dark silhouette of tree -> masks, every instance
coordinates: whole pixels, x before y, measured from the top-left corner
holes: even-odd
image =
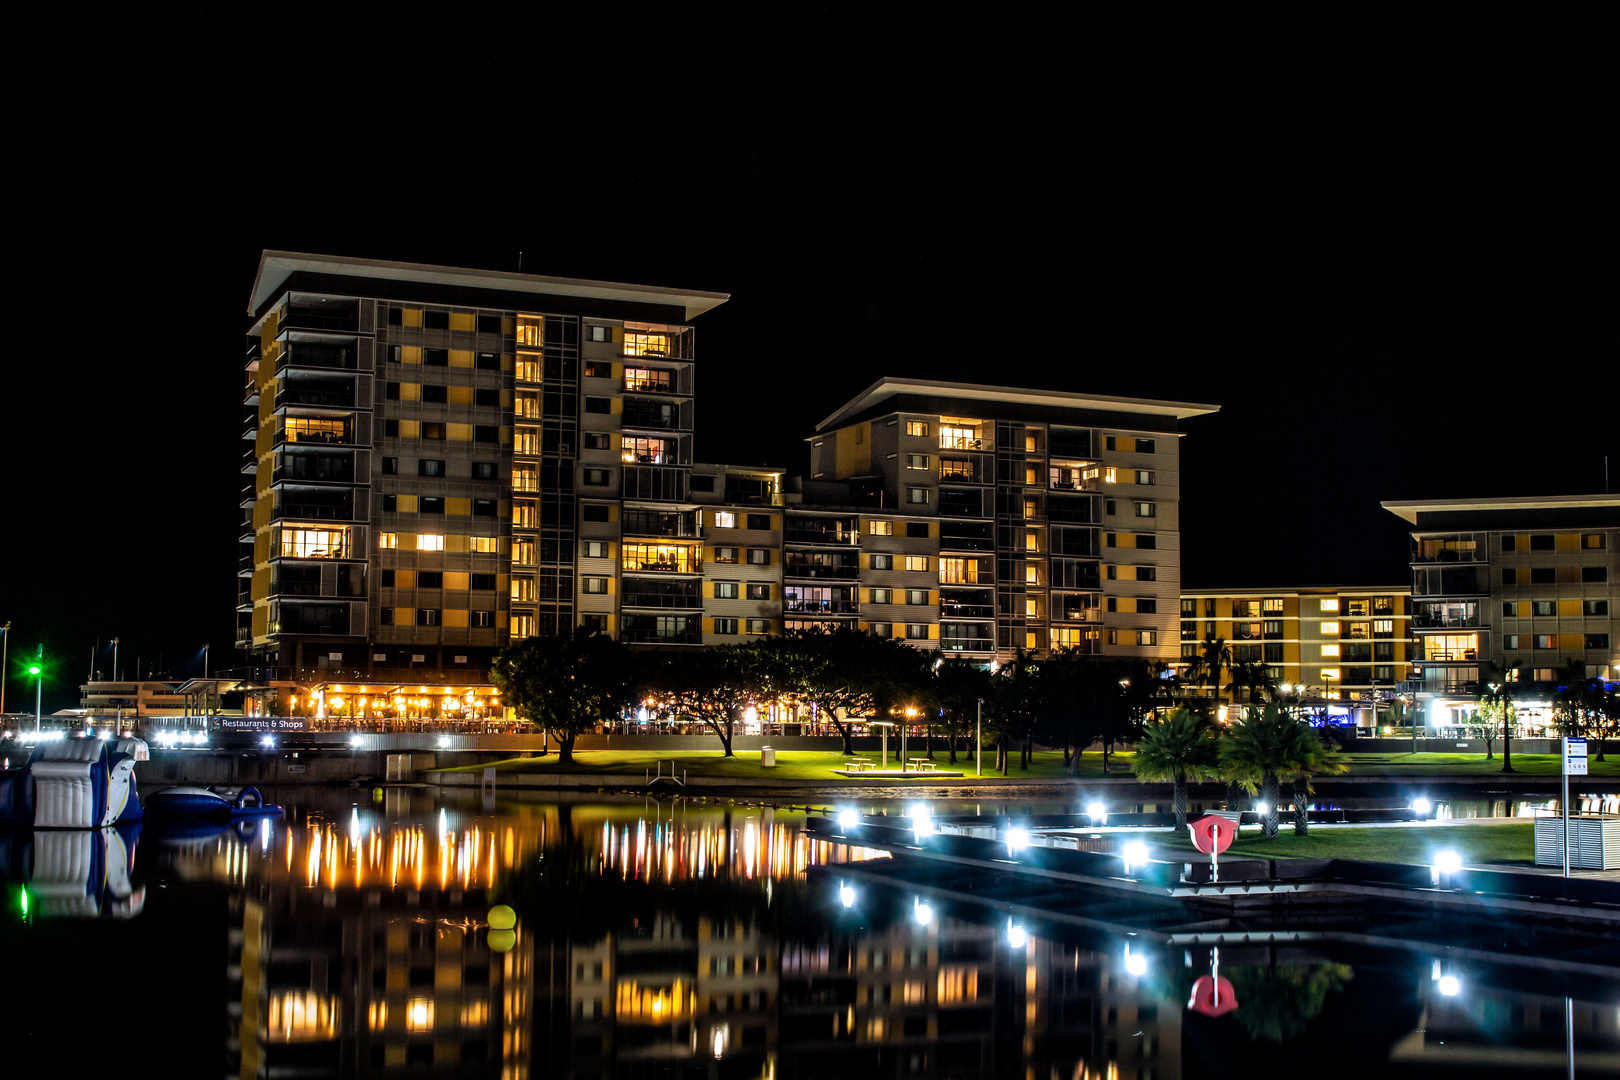
[[[518,718],[550,733],[558,742],[560,763],[571,764],[576,736],[595,729],[598,724],[615,716],[634,700],[635,669],[629,649],[612,638],[580,627],[569,634],[527,638],[500,651],[493,660],[490,677]]]

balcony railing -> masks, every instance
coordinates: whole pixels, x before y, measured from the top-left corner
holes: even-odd
[[[973,605],[948,602],[941,600],[940,613],[942,619],[993,619],[995,615],[994,605]]]
[[[859,541],[859,533],[853,529],[835,530],[808,529],[801,527],[794,527],[790,525],[784,532],[784,542],[789,543],[796,543],[847,546],[857,545]]]
[[[659,645],[702,645],[701,632],[695,629],[673,633],[661,634],[653,629],[635,628],[622,628],[619,634],[619,641],[628,644]]]
[[[784,564],[784,577],[791,578],[823,580],[857,580],[861,574],[857,565],[841,566],[833,566],[798,564],[790,561]]]
[[[983,638],[940,637],[940,647],[942,651],[984,653],[994,652],[994,644],[991,638]]]
[[[288,330],[298,330],[358,332],[358,312],[317,312],[289,308],[283,312],[276,328],[278,333]]]
[[[289,344],[277,357],[275,369],[279,372],[289,367],[335,370],[358,370],[358,357],[355,349],[314,343],[294,343]]]
[[[1481,625],[1480,618],[1476,615],[1450,617],[1440,616],[1418,615],[1413,617],[1413,627],[1420,629],[1475,628]]]
[[[702,609],[703,602],[700,596],[675,594],[626,592],[621,598],[621,605],[626,608],[685,609]]]
[[[852,601],[824,600],[786,600],[784,604],[784,611],[789,613],[804,614],[858,614],[858,604]]]

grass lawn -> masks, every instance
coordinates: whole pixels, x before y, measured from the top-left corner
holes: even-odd
[[[1346,756],[1351,764],[1350,775],[1399,777],[1414,774],[1473,776],[1502,775],[1502,759],[1499,751],[1493,759],[1488,760],[1481,754],[1423,753],[1379,753],[1373,754],[1351,753]],[[1512,761],[1516,773],[1532,776],[1559,776],[1561,755],[1514,753]],[[1589,775],[1620,776],[1620,754],[1613,754],[1605,762],[1598,762],[1594,756],[1589,759]]]
[[[478,772],[487,767],[514,772],[558,772],[624,775],[638,779],[661,764],[666,775],[672,761],[678,774],[684,769],[689,776],[762,778],[780,780],[842,781],[832,770],[846,767],[847,759],[839,752],[782,751],[777,753],[777,767],[770,769],[761,768],[759,751],[739,752],[736,757],[726,758],[716,751],[590,751],[576,752],[574,766],[560,767],[555,753],[542,757],[524,757],[437,770],[446,771]],[[1007,777],[1031,779],[1060,779],[1067,776],[1060,752],[1037,752],[1028,771],[1019,770],[1015,755]],[[966,777],[973,777],[973,759],[959,753],[957,766],[950,766],[946,752],[936,750],[933,760],[941,770],[962,772]],[[1101,755],[1088,753],[1081,758],[1081,777],[1101,776]],[[1125,776],[1130,755],[1116,753],[1110,757],[1111,768]],[[889,768],[898,768],[898,756],[891,745]],[[991,756],[986,755],[985,777],[1002,775],[990,770]],[[879,754],[857,754],[880,762]],[[923,755],[908,747],[908,758]],[[948,782],[960,778],[943,778]]]
[[[1449,848],[1458,852],[1465,865],[1480,866],[1498,864],[1531,865],[1534,857],[1534,826],[1530,821],[1471,825],[1433,825],[1417,824],[1381,827],[1313,826],[1306,837],[1295,837],[1291,822],[1285,818],[1278,839],[1269,842],[1259,839],[1258,831],[1246,827],[1226,854],[1268,858],[1342,858],[1426,865],[1431,863],[1435,852]],[[1149,847],[1165,851],[1195,852],[1186,833],[1150,831],[1139,834]]]

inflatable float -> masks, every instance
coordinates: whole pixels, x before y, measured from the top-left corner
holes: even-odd
[[[134,774],[135,761],[149,759],[146,742],[132,738],[115,739],[77,738],[38,743],[21,768],[0,770],[0,826],[46,829],[95,829],[138,821],[143,814]]]
[[[174,786],[157,791],[146,799],[146,809],[153,817],[174,818],[220,818],[233,819],[281,816],[281,807],[267,804],[257,787],[246,787],[232,795],[207,788],[192,786]]]

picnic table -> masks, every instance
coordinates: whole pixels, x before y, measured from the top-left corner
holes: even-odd
[[[937,769],[937,762],[923,757],[918,757],[909,759],[913,771],[918,771],[925,770],[933,771]]]
[[[849,771],[867,771],[873,768],[873,762],[869,759],[861,757],[851,757],[846,760],[846,766]]]

